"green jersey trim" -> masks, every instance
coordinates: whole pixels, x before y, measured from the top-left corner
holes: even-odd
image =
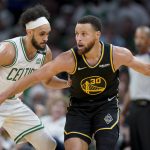
[[[47,54],[43,55],[41,63],[41,66],[43,66],[45,61],[46,55]]]
[[[17,136],[14,140],[16,144],[25,136],[26,136],[26,135],[41,129],[45,127],[44,126],[41,122],[40,124],[31,128],[26,130]]]
[[[3,42],[8,42],[12,44],[14,46],[16,54],[12,64],[8,65],[2,65],[2,66],[7,68],[11,67],[16,63],[18,56],[18,50],[17,46],[15,42],[10,40],[6,40]]]
[[[7,99],[18,99],[14,96],[12,96]]]
[[[26,60],[29,62],[33,61],[38,55],[38,54],[37,52],[33,59],[29,60],[26,54],[26,50],[23,43],[23,37],[21,37],[20,40],[21,45],[22,49],[24,55]]]

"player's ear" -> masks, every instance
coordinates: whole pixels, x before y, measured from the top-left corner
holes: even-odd
[[[101,36],[101,32],[99,31],[97,31],[97,36]]]
[[[101,32],[99,31],[96,32],[97,39],[99,39],[101,35]]]
[[[29,37],[33,36],[32,35],[32,31],[33,32],[31,29],[27,29],[26,32]]]

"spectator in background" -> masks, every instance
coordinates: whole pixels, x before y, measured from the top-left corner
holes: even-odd
[[[91,1],[86,1],[88,2],[84,4],[80,4],[80,6],[75,9],[75,12],[73,16],[73,21],[75,22],[81,18],[82,17],[86,15],[94,15],[102,19],[104,21],[102,22],[108,21],[109,17],[109,14],[112,9],[114,4],[111,2],[109,2],[105,0],[95,0]]]
[[[57,145],[56,150],[64,150],[64,128],[66,120],[66,116],[65,118],[67,105],[66,99],[63,98],[65,97],[60,95],[60,97],[52,98],[54,99],[50,100],[50,104],[48,108],[48,113],[49,111],[48,115],[41,117],[41,119],[44,124],[46,128],[48,133],[51,133],[49,134],[53,136],[52,137],[56,139]]]
[[[104,28],[103,35],[102,34],[101,39],[103,42],[110,43],[111,43],[115,45],[121,46],[125,46],[125,41],[118,33],[116,27],[117,26],[115,22],[106,22],[103,28]]]
[[[110,13],[110,18],[111,20],[116,22],[117,24],[117,28],[118,32],[125,40],[125,47],[128,47],[126,48],[131,49],[134,54],[136,53],[134,45],[134,35],[135,29],[137,26],[144,25],[149,25],[150,23],[150,17],[148,13],[145,8],[141,5],[140,5],[133,0],[118,0],[114,6],[111,12]]]
[[[0,0],[0,41],[4,40],[10,37],[8,36],[11,36],[12,32],[12,26],[14,22],[14,15],[10,12],[6,6],[6,2],[4,0]]]
[[[128,17],[127,17],[119,24],[117,24],[118,31],[121,36],[125,41],[125,46],[130,49],[131,49],[131,50],[134,54],[136,53],[134,43],[134,31],[135,29],[132,19]],[[121,29],[120,27],[121,25]]]
[[[122,23],[125,18],[129,18],[133,21],[134,25],[134,27],[136,27],[140,25],[148,25],[150,23],[149,16],[149,15],[142,5],[137,4],[137,3],[132,0],[119,0],[119,2],[118,2],[114,11],[114,19],[118,18],[117,19],[118,24]]]
[[[36,0],[7,0],[6,3],[7,1],[7,6],[10,11],[13,12],[15,19],[14,17],[15,21],[16,22],[17,22],[20,15],[24,10],[33,5],[36,3]]]
[[[39,104],[40,104],[44,105],[47,98],[47,92],[45,87],[41,84],[38,84],[34,86],[29,90],[30,91],[26,94],[28,95],[26,99],[27,102],[30,106],[31,108],[32,106],[34,111],[34,105]]]
[[[149,143],[150,137],[150,118],[149,120],[150,112],[150,77],[140,74],[131,69],[129,71],[130,78],[130,82],[128,96],[126,96],[126,100],[124,103],[124,107],[121,114],[121,124],[125,123],[124,122],[124,118],[127,112],[129,105],[131,99],[131,106],[129,112],[129,120],[130,134],[131,146],[132,150],[149,150],[150,148],[150,141]],[[144,62],[149,63],[150,63],[150,28],[145,26],[141,26],[143,27],[138,27],[135,34],[135,44],[139,53],[137,56],[137,58]]]
[[[10,139],[8,132],[3,128],[1,128],[0,131],[0,150],[13,150],[13,148],[15,145],[15,144],[12,139]]]

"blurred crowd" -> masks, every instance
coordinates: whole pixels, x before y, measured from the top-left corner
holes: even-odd
[[[25,34],[25,32],[18,22],[20,14],[27,8],[32,6],[38,3],[43,4],[47,8],[51,15],[50,21],[52,28],[49,38],[48,44],[52,50],[53,58],[54,58],[60,53],[67,50],[75,45],[74,30],[75,25],[78,19],[85,15],[94,15],[101,18],[103,27],[102,32],[101,40],[112,44],[129,48],[133,54],[137,54],[138,52],[135,46],[134,40],[134,36],[135,30],[138,26],[145,25],[150,26],[150,0],[62,0],[58,1],[54,0],[0,0],[0,41],[18,36],[21,36]],[[58,90],[48,89],[44,88],[41,84],[39,84],[25,91],[22,97],[23,101],[40,117],[44,124],[48,133],[55,138],[58,144],[57,150],[64,150],[63,142],[64,138],[63,131],[65,123],[65,115],[67,110],[67,106],[69,102],[69,90]],[[33,150],[32,146],[28,144],[22,144],[16,146],[4,129],[0,129],[1,136],[0,137],[0,150]],[[120,98],[120,108],[122,108],[123,101],[125,97],[128,90],[129,80],[128,69],[123,66],[120,70],[120,84],[119,88]],[[120,135],[116,150],[130,149],[130,144],[128,123],[124,124],[126,125],[120,127]],[[63,78],[67,78],[67,75],[64,73],[58,76]],[[90,147],[91,150],[94,150],[94,140]]]

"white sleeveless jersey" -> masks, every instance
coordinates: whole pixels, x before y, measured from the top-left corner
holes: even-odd
[[[130,87],[129,85],[130,95],[132,100],[141,99],[145,99],[150,100],[150,77],[148,76],[146,76],[133,70],[134,69],[129,69],[130,81]],[[146,54],[142,55],[137,55],[136,57],[140,60],[146,63],[150,63],[150,56],[149,54]]]
[[[27,75],[32,73],[35,70],[41,67],[42,63],[43,64],[46,52],[44,53],[37,53],[33,59],[31,60],[28,59],[26,55],[26,51],[24,46],[23,43],[23,37],[15,37],[17,38],[10,39],[5,41],[12,43],[12,44],[15,48],[16,52],[16,56],[14,61],[11,65],[7,66],[0,66],[0,92],[4,91],[6,89],[12,84],[16,81]],[[16,95],[12,98],[15,98],[21,95],[23,93],[20,93]]]

